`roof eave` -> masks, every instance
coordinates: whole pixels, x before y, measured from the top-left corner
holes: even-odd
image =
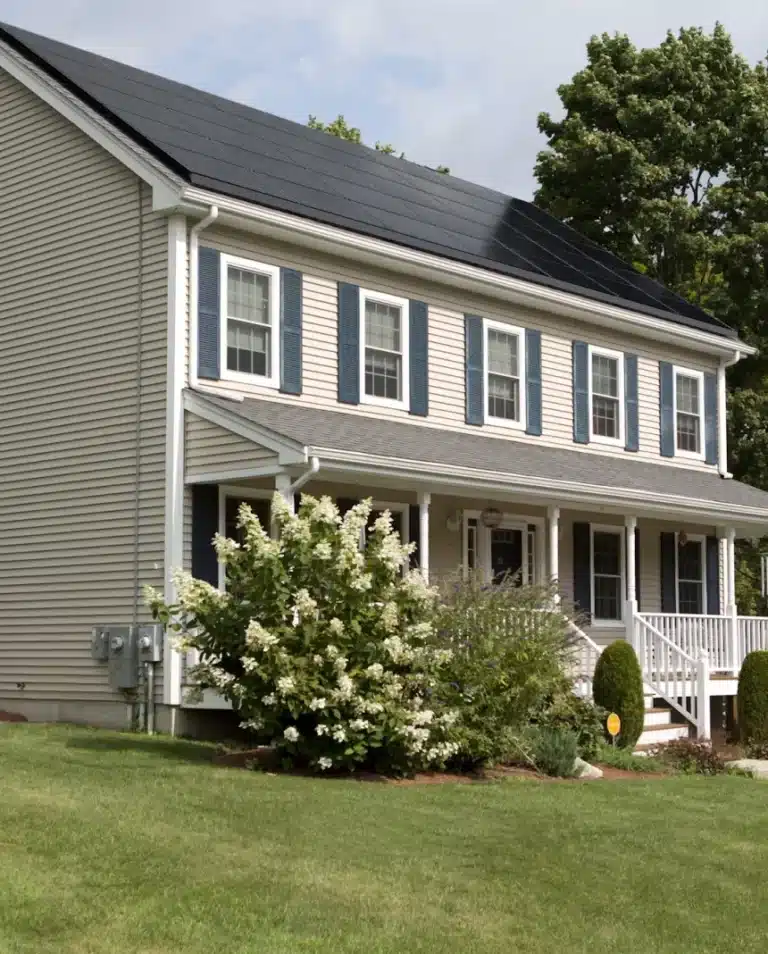
[[[219,211],[219,221],[239,229],[258,233],[382,267],[396,268],[402,272],[464,290],[492,296],[526,307],[537,308],[604,327],[619,328],[659,342],[681,345],[728,360],[757,353],[756,349],[735,337],[713,333],[618,306],[589,299],[573,293],[531,282],[368,236],[299,216],[194,187],[183,188],[181,210],[196,216],[215,205]]]

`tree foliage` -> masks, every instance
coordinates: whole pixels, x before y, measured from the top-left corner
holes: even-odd
[[[358,127],[350,126],[343,115],[339,114],[334,120],[328,123],[323,122],[313,115],[309,116],[307,125],[311,128],[322,131],[341,139],[358,144],[365,145],[363,141],[361,131]],[[398,151],[391,143],[383,143],[377,140],[373,148],[377,151],[389,155],[397,155]],[[439,165],[434,171],[443,174],[449,174],[450,170],[448,166]],[[400,152],[398,158],[405,159],[405,152]]]

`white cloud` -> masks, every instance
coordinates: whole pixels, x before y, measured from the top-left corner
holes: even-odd
[[[723,12],[721,0],[545,0],[533,4],[516,0],[285,0],[271,5],[235,0],[213,5],[207,0],[23,0],[0,0],[1,19],[302,121],[312,112],[329,119],[340,111],[368,137],[393,142],[415,160],[430,164],[447,163],[456,174],[524,197],[534,188],[531,173],[540,140],[535,121],[540,110],[557,110],[556,88],[584,63],[584,45],[593,32],[626,31],[639,44],[658,43],[667,28],[701,24],[709,29]],[[752,0],[730,0],[724,19],[739,48],[753,61],[763,55],[765,16]]]

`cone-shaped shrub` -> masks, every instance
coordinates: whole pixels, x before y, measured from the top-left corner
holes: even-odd
[[[740,740],[746,744],[768,742],[768,651],[762,650],[749,653],[745,658],[739,675],[738,692],[738,711]]]
[[[594,675],[593,692],[595,703],[607,710],[618,714],[621,720],[621,730],[617,740],[617,745],[622,748],[633,749],[643,730],[645,708],[642,675],[637,657],[632,647],[625,641],[620,639],[608,646],[600,655]]]

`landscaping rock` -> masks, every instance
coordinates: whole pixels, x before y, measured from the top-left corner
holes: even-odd
[[[727,768],[733,768],[742,771],[756,779],[768,780],[768,760],[752,759],[746,758],[727,762],[726,764]]]
[[[602,778],[604,773],[600,768],[593,766],[582,759],[577,757],[574,763],[574,777],[582,779],[598,779]]]

